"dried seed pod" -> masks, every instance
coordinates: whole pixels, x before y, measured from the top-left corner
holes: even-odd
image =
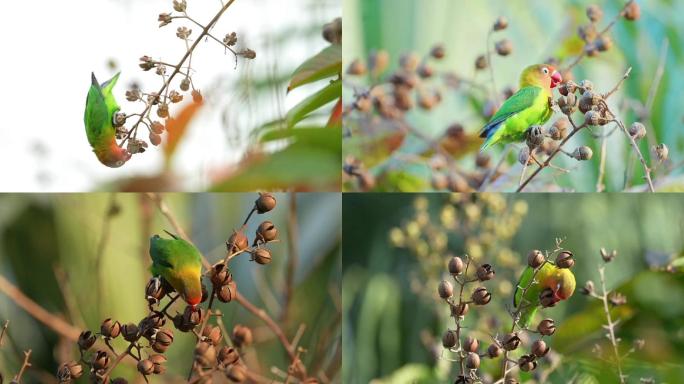
[[[525,166],[530,164],[532,160],[530,154],[530,150],[528,146],[523,146],[520,150],[518,154],[518,161],[521,165]]]
[[[339,17],[334,19],[330,22],[324,25],[322,32],[323,38],[330,43],[338,45],[342,44],[342,21],[341,17]]]
[[[562,113],[566,115],[570,115],[570,114],[574,113],[577,108],[577,99],[574,93],[571,93],[564,97],[559,97],[558,101],[557,101]]]
[[[227,303],[233,300],[236,296],[237,291],[236,284],[233,280],[231,282],[225,285],[221,286],[216,294],[218,299],[222,302]]]
[[[169,99],[170,99],[172,103],[178,103],[182,101],[183,99],[183,95],[178,92],[179,91],[173,90],[169,92]]]
[[[497,53],[501,56],[506,56],[510,54],[512,52],[513,46],[512,42],[508,39],[504,39],[500,41],[495,43],[495,49]]]
[[[259,226],[256,232],[255,245],[259,242],[265,243],[267,242],[276,240],[278,235],[278,231],[274,224],[270,221],[263,221]]]
[[[549,318],[548,318],[541,320],[537,327],[537,331],[542,335],[546,336],[550,336],[554,334],[556,330],[556,328],[554,320]]]
[[[600,115],[597,111],[591,110],[590,110],[585,113],[585,121],[588,125],[593,126],[595,126],[599,125],[602,119]]]
[[[490,264],[483,264],[477,268],[476,274],[478,279],[481,281],[485,281],[490,280],[495,277],[495,272],[493,268]]]
[[[93,368],[96,370],[100,370],[105,369],[109,366],[110,360],[110,358],[107,352],[103,350],[99,350],[93,355],[92,364]]]
[[[464,302],[458,304],[452,305],[450,307],[451,312],[451,316],[456,317],[461,317],[468,313],[469,308],[468,304]]]
[[[451,330],[447,330],[444,334],[442,340],[442,344],[444,348],[450,349],[456,346],[456,345],[458,341],[457,337],[456,332]]]
[[[587,146],[580,146],[573,151],[572,156],[574,158],[579,161],[583,161],[592,159],[593,153],[593,152],[591,148]]]
[[[581,293],[585,295],[591,295],[594,291],[595,290],[593,281],[588,280],[585,284],[580,290]]]
[[[89,349],[93,346],[97,339],[97,336],[92,332],[88,330],[81,332],[78,338],[77,344],[81,350],[85,351]]]
[[[526,133],[526,142],[528,147],[532,149],[538,147],[543,143],[544,139],[544,134],[541,125],[534,125],[530,126]]]
[[[628,20],[632,21],[637,20],[640,18],[641,12],[640,7],[636,1],[632,0],[631,0],[627,5],[624,11],[624,17]]]
[[[126,91],[125,96],[127,100],[127,101],[134,102],[138,100],[140,100],[141,96],[140,90],[136,88]]]
[[[424,64],[420,64],[417,70],[418,75],[422,78],[424,79],[429,78],[433,76],[434,72],[433,68],[428,64],[426,63],[422,63]]]
[[[373,75],[376,76],[386,70],[389,64],[389,53],[384,50],[374,51],[376,50],[370,52],[368,59],[368,66]]]
[[[567,250],[562,250],[558,255],[556,259],[556,266],[560,268],[571,268],[573,267],[575,262],[573,253]]]
[[[472,294],[472,298],[473,302],[477,305],[484,305],[488,304],[491,300],[491,293],[484,287],[478,287]]]
[[[587,79],[580,81],[578,88],[579,87],[580,94],[583,95],[585,91],[593,91],[594,87],[593,83],[589,80],[585,80]]]
[[[113,115],[112,119],[112,123],[114,127],[120,127],[124,125],[126,121],[126,115],[124,112],[118,111]]]
[[[591,102],[593,100],[590,98],[580,97],[578,105],[580,112],[585,113],[585,120],[586,118],[586,113],[592,111],[593,106]]]
[[[588,6],[586,10],[586,14],[590,21],[595,23],[601,20],[603,16],[603,10],[597,5],[593,4]]]
[[[613,306],[618,306],[623,305],[627,303],[627,299],[626,296],[618,292],[613,292],[609,295],[608,299],[609,303]]]
[[[175,11],[180,12],[185,12],[187,8],[187,4],[186,0],[174,0],[173,3],[173,7]]]
[[[439,296],[443,299],[445,299],[449,298],[453,296],[453,287],[451,283],[445,280],[442,280],[439,285],[438,288],[438,292]]]
[[[448,177],[442,173],[440,172],[434,172],[431,177],[431,185],[434,190],[443,190],[448,188]]]
[[[445,49],[443,45],[441,44],[436,44],[431,50],[430,55],[434,58],[439,60],[444,58],[445,56]]]
[[[262,214],[270,211],[275,208],[277,203],[276,199],[272,194],[268,193],[260,193],[258,198],[255,202],[255,206],[257,213]]]
[[[503,350],[498,344],[494,343],[488,347],[487,352],[488,357],[492,358],[496,358],[502,355],[503,351]]]
[[[83,372],[83,368],[80,364],[75,361],[72,361],[67,363],[62,364],[58,369],[57,373],[57,377],[61,383],[68,383],[72,381],[81,377]]]
[[[232,254],[247,250],[249,247],[249,241],[246,235],[245,235],[242,230],[239,231],[233,231],[227,243],[226,244],[228,252]]]
[[[630,127],[629,129],[629,133],[632,138],[636,141],[640,140],[646,136],[646,129],[644,125],[642,123],[638,122],[634,122]]]
[[[468,192],[470,188],[469,187],[467,180],[457,173],[453,172],[448,175],[448,189],[453,192],[460,192],[458,193]]]
[[[500,31],[506,29],[508,25],[508,21],[505,17],[501,16],[499,17],[498,17],[493,25],[493,30],[496,31]]]
[[[194,355],[196,363],[205,368],[213,366],[216,362],[216,356],[217,358],[216,350],[212,344],[207,342],[202,341],[197,344],[195,348]]]
[[[536,359],[534,355],[522,355],[518,360],[518,365],[520,369],[521,370],[525,372],[534,371],[532,370],[536,369],[537,365]]]
[[[240,356],[238,352],[235,348],[224,346],[219,350],[218,357],[218,362],[225,366],[229,366],[235,364],[239,360]]]
[[[367,72],[367,70],[366,66],[361,60],[357,59],[354,59],[350,64],[347,69],[347,74],[356,76],[363,75]]]
[[[158,105],[157,110],[157,115],[161,118],[168,118],[169,116],[169,109],[168,104],[164,103],[162,103]]]
[[[420,62],[420,59],[416,53],[412,52],[408,52],[401,55],[399,62],[401,68],[409,72],[415,72]]]
[[[259,264],[264,265],[268,264],[272,261],[272,257],[271,253],[268,249],[264,248],[256,248],[251,254],[251,259]]]
[[[190,79],[187,77],[182,79],[180,85],[180,89],[183,91],[188,91],[190,87],[191,83]]]
[[[541,340],[537,340],[532,344],[531,349],[532,354],[533,354],[538,357],[542,357],[546,355],[548,353],[549,349],[549,348],[544,341],[540,339]]]
[[[475,369],[479,368],[480,364],[480,358],[478,354],[473,352],[468,352],[466,356],[466,367],[470,369]]]
[[[139,373],[146,376],[152,374],[154,371],[154,364],[151,360],[147,359],[142,359],[144,360],[140,360],[137,364],[137,369]]]
[[[588,25],[583,25],[578,27],[578,34],[581,39],[588,43],[592,42],[596,37],[598,33],[594,24],[586,24]]]
[[[233,280],[232,274],[229,268],[222,262],[213,266],[210,273],[210,279],[215,288],[218,288],[225,285],[229,283]]]
[[[605,35],[600,37],[595,41],[595,45],[598,51],[603,52],[608,50],[613,46],[613,42],[611,38]]]
[[[478,70],[482,70],[487,68],[488,67],[488,63],[487,59],[485,55],[481,55],[477,57],[475,63],[475,68]]]
[[[161,144],[162,138],[161,140],[161,136],[153,132],[150,132],[149,135],[149,140],[152,145],[157,146],[160,144]]]
[[[542,290],[539,295],[539,302],[541,306],[545,308],[550,307],[554,307],[557,302],[556,296],[551,288],[547,288],[543,290]]]
[[[502,345],[505,350],[510,351],[517,349],[521,342],[521,340],[518,335],[517,333],[513,332],[514,333],[509,333],[504,336],[502,340]]]
[[[151,346],[154,351],[160,353],[164,353],[173,342],[174,336],[173,338],[173,333],[171,329],[161,329],[155,333],[153,337]]]
[[[600,250],[600,254],[603,260],[603,261],[607,263],[612,261],[617,255],[617,251],[615,250],[610,251],[612,252],[608,252],[605,248],[601,248]]]
[[[160,354],[154,354],[149,357],[149,359],[153,364],[154,367],[153,372],[155,374],[162,374],[166,371],[166,367],[162,364],[166,363],[167,359],[164,355]]]
[[[203,338],[207,341],[211,343],[212,345],[217,346],[221,342],[222,338],[222,334],[220,328],[216,326],[206,325],[202,333]]]
[[[240,365],[236,364],[234,364],[230,369],[226,371],[226,377],[230,380],[234,382],[240,383],[245,381],[246,379],[246,371],[244,367]]]
[[[560,141],[566,138],[568,133],[569,120],[564,117],[555,121],[548,129],[547,134],[551,139],[556,141]]]
[[[236,324],[233,329],[232,340],[237,348],[241,348],[246,347],[252,344],[253,338],[251,329],[241,324]]]
[[[104,338],[115,338],[119,336],[121,330],[121,326],[118,321],[114,321],[110,318],[106,318],[102,323],[100,328],[100,332]]]
[[[532,250],[528,255],[528,265],[534,269],[538,268],[543,265],[545,261],[545,257],[543,253],[539,250]]]
[[[136,324],[132,323],[128,323],[124,325],[123,324],[121,331],[121,333],[123,337],[126,341],[132,342],[137,340],[140,338],[138,326]]]
[[[668,159],[669,155],[669,150],[667,146],[663,143],[656,145],[652,149],[652,151],[659,162],[661,163]]]
[[[479,342],[476,338],[469,336],[464,339],[464,341],[462,345],[463,350],[467,352],[477,352],[477,351],[479,347]]]

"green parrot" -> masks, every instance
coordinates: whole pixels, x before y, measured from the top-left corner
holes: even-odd
[[[534,273],[534,269],[528,266],[523,272],[518,282],[514,296],[514,306],[516,309],[523,303],[524,307],[521,311],[519,322],[520,326],[524,327],[528,326],[541,305],[540,300],[540,295],[545,289],[549,289],[553,292],[548,298],[549,306],[553,306],[559,301],[568,299],[574,292],[576,285],[576,281],[573,273],[568,268],[559,268],[555,265],[548,262],[541,266],[535,277],[535,282],[531,283]],[[529,285],[531,284],[523,297],[523,289]]]
[[[548,121],[553,112],[548,99],[552,97],[552,90],[563,80],[560,74],[552,65],[542,64],[527,66],[520,75],[520,89],[503,103],[501,107],[484,127],[479,136],[486,139],[480,150],[484,150],[496,143],[519,142],[525,140],[525,133],[531,125],[540,125]]]
[[[109,167],[116,168],[121,166],[130,159],[131,155],[127,150],[118,146],[116,142],[116,130],[114,126],[114,119],[116,114],[120,108],[115,99],[112,93],[113,88],[117,83],[120,73],[119,72],[107,82],[99,84],[93,72],[92,83],[88,92],[84,118],[86,132],[88,140],[99,161],[103,164]]]
[[[190,305],[194,307],[201,302],[202,296],[201,273],[201,254],[194,246],[185,240],[167,232],[173,239],[163,239],[159,235],[155,235],[150,238],[150,255],[153,261],[150,271],[155,276],[160,276],[167,280],[176,291],[181,294],[183,299]]]

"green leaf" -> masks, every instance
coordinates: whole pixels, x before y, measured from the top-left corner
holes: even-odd
[[[342,84],[341,80],[336,80],[314,94],[303,100],[289,111],[286,116],[287,127],[290,128],[306,117],[312,112],[325,105],[341,97],[342,88]]]
[[[315,126],[299,127],[293,129],[276,129],[268,131],[260,138],[260,142],[270,142],[280,140],[291,140],[296,143],[308,145],[327,149],[334,152],[335,151],[339,153],[342,131],[340,127],[332,129]]]
[[[288,87],[288,92],[302,85],[326,78],[332,77],[341,73],[342,67],[342,58],[341,45],[331,45],[306,61],[296,69],[292,76],[291,82]]]

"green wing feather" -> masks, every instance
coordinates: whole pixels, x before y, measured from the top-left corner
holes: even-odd
[[[153,264],[150,269],[153,274],[157,276],[160,275],[165,276],[170,273],[174,273],[183,267],[190,266],[201,268],[201,256],[198,250],[190,243],[180,238],[165,239],[155,234],[150,240],[150,255],[153,261]]]
[[[487,138],[481,149],[485,149],[495,141],[497,132],[501,130],[504,123],[513,116],[534,106],[534,102],[539,96],[542,91],[540,87],[531,86],[522,88],[509,98],[504,103],[484,127],[480,133],[480,137]]]
[[[521,310],[519,324],[524,327],[528,326],[535,315],[539,307],[539,296],[542,288],[539,282],[545,279],[545,277],[553,272],[556,267],[546,262],[541,268],[535,278],[534,269],[528,266],[523,272],[517,284],[514,296],[514,305],[517,309],[522,303],[526,306]],[[523,290],[528,287],[523,298]],[[533,276],[536,282],[532,282]]]
[[[113,138],[115,134],[115,130],[112,124],[112,118],[115,112],[120,109],[113,95],[112,91],[118,80],[120,72],[106,82],[100,85],[93,73],[91,77],[91,85],[87,96],[84,120],[88,140],[92,147],[98,147],[108,140]]]

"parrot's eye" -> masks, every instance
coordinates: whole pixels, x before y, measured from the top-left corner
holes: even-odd
[[[542,71],[544,74],[548,74],[549,73],[549,69],[547,67],[543,67],[542,70]]]

